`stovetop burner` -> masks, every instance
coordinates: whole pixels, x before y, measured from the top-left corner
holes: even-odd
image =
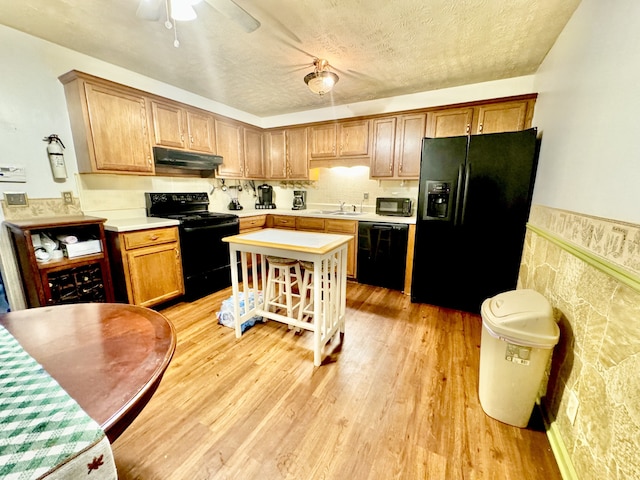
[[[179,220],[182,225],[188,224],[193,225],[199,224],[208,225],[227,222],[238,218],[237,216],[229,213],[217,213],[208,211],[209,199],[206,192],[198,192],[194,193],[145,193],[147,217],[159,217]]]

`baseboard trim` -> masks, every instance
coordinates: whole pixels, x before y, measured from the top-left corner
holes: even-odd
[[[555,421],[550,420],[544,407],[539,404],[538,407],[541,412],[549,442],[560,471],[563,480],[579,480],[576,472],[574,468],[568,451],[563,441],[558,427]]]

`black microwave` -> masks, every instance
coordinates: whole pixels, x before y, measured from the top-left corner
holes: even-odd
[[[378,197],[376,200],[376,214],[390,216],[401,216],[408,217],[412,214],[411,210],[412,204],[411,200],[408,198],[382,197]]]

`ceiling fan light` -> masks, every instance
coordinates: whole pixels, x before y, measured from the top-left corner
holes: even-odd
[[[339,79],[338,75],[332,72],[326,71],[321,71],[319,72],[314,72],[310,73],[304,77],[304,81],[312,92],[321,96],[331,91],[333,87]]]
[[[140,0],[136,14],[137,17],[143,19],[143,20],[156,21],[160,19],[162,7],[165,3],[160,0]]]
[[[174,20],[179,21],[191,21],[196,19],[197,15],[194,9],[193,9],[189,0],[170,0],[171,12],[171,16]]]

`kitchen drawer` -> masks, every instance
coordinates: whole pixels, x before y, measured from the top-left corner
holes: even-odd
[[[282,215],[272,215],[272,222],[274,228],[283,228],[296,229],[296,217],[292,216]]]
[[[178,229],[175,227],[167,227],[163,228],[143,230],[123,234],[125,246],[127,250],[146,246],[179,241]]]
[[[266,215],[257,215],[259,216],[243,217],[239,218],[239,227],[240,231],[262,228],[266,222]]]
[[[357,234],[358,223],[357,221],[347,220],[339,220],[327,219],[325,222],[326,232],[336,233]]]
[[[325,227],[325,219],[321,218],[309,217],[296,217],[296,229],[301,230],[324,231]]]

